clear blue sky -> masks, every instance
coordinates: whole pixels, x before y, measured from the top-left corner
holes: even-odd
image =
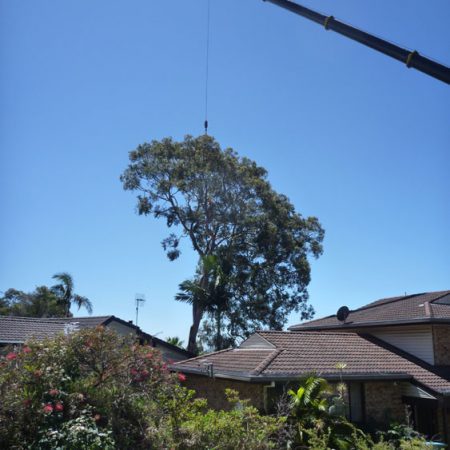
[[[188,247],[176,262],[168,262],[159,243],[167,232],[163,221],[136,216],[134,194],[123,191],[118,177],[127,165],[127,153],[146,140],[202,134],[204,103],[206,0],[95,0],[0,0],[0,175],[1,229],[0,292],[12,287],[32,291],[36,285],[52,284],[51,274],[68,270],[75,279],[77,292],[93,300],[95,315],[114,314],[124,319],[134,319],[134,293],[145,293],[147,300],[139,322],[147,332],[179,336],[186,340],[191,317],[189,308],[172,300],[179,282],[193,274],[196,258]],[[313,263],[309,297],[319,316],[332,313],[344,303],[353,308],[381,297],[450,288],[450,98],[448,86],[369,49],[260,0],[211,0],[210,93],[210,132],[225,146],[230,146],[267,168],[274,188],[288,196],[301,214],[318,216],[326,231],[323,256]],[[317,0],[302,3],[450,64],[449,0],[380,0],[376,2]],[[291,316],[290,325],[299,320]]]

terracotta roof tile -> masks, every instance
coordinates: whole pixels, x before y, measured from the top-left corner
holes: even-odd
[[[426,293],[378,300],[355,310],[351,311],[344,324],[337,320],[336,314],[334,315],[292,326],[289,330],[317,329],[348,328],[372,325],[379,323],[416,323],[419,321],[429,321],[450,320],[450,302],[445,303],[450,295],[450,291],[440,291],[438,292]]]
[[[399,379],[409,377],[435,393],[450,392],[450,382],[432,366],[375,338],[354,333],[336,332],[280,332],[262,331],[257,333],[276,347],[276,349],[259,349],[239,348],[215,353],[174,364],[175,369],[200,371],[205,367],[205,363],[213,363],[214,373],[224,375],[235,374],[257,381],[257,378],[274,379],[281,377],[297,378],[308,373],[315,372],[327,378],[337,378],[342,374],[343,378],[367,377]],[[344,363],[346,367],[340,371],[337,367],[337,363]]]

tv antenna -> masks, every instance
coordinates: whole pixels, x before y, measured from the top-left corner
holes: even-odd
[[[136,313],[136,318],[135,325],[138,326],[138,317],[140,304],[144,304],[146,300],[144,294],[137,294],[135,295]]]

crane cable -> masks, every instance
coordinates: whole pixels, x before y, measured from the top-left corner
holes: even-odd
[[[204,123],[205,135],[209,134],[208,133],[208,92],[209,70],[209,57],[210,23],[210,0],[207,0],[207,14],[206,47],[206,51],[205,84],[205,118]]]

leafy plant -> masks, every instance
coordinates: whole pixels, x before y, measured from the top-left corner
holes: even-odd
[[[325,379],[312,374],[301,380],[298,389],[289,391],[292,400],[293,412],[292,416],[297,426],[297,440],[298,444],[311,446],[311,448],[332,448],[342,450],[348,450],[369,445],[369,441],[362,431],[358,429],[343,416],[338,413],[344,409],[338,407],[344,400],[340,397],[336,398],[331,396],[332,389]],[[342,388],[338,392],[342,392]]]
[[[286,419],[260,415],[258,411],[239,398],[236,392],[228,392],[229,400],[234,408],[230,411],[208,411],[206,401],[194,398],[195,392],[182,387],[179,382],[187,378],[182,374],[170,374],[158,351],[148,346],[137,345],[132,337],[123,337],[106,328],[98,327],[40,342],[31,342],[18,351],[11,351],[0,358],[0,448],[20,450],[29,449],[44,450],[63,449],[72,450],[169,448],[174,449],[269,449],[275,446],[273,436]]]

